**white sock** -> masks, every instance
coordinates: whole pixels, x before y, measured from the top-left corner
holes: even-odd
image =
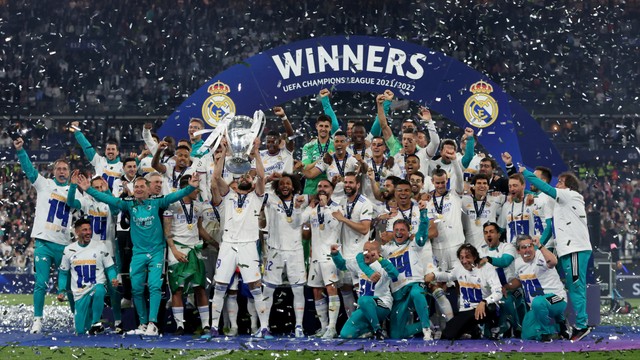
[[[447,297],[443,289],[438,288],[433,291],[433,295],[441,312],[444,316],[447,322],[453,318],[453,311],[450,302]]]
[[[303,324],[303,320],[305,305],[304,286],[292,286],[293,298],[294,311],[296,320],[296,326],[301,326],[301,328]]]
[[[268,328],[269,324],[270,307],[268,308],[266,307],[266,303],[263,295],[262,290],[259,286],[258,288],[252,289],[251,292],[254,298],[254,302],[258,317],[259,317],[260,323],[261,328]]]
[[[329,296],[328,312],[329,314],[329,322],[328,327],[333,328],[337,327],[336,326],[337,320],[339,314],[340,306],[340,299],[338,295],[333,295],[335,296]]]
[[[250,315],[251,324],[251,328],[254,329],[254,328],[258,328],[258,317],[256,309],[256,307],[254,299],[248,299],[247,304],[247,310]]]
[[[184,328],[184,311],[183,307],[172,307],[173,316],[175,320],[176,324],[177,327],[181,327]]]
[[[201,321],[201,325],[203,329],[207,327],[209,327],[209,307],[207,306],[199,306],[198,309]]]
[[[217,329],[219,324],[220,317],[224,304],[224,297],[227,289],[227,285],[215,285],[214,295],[212,301],[212,308],[211,312],[212,318],[212,327]]]
[[[327,299],[328,298],[324,297],[323,298],[319,300],[315,300],[315,306],[317,314],[318,317],[321,324],[321,329],[325,329],[328,325],[328,304]]]
[[[237,301],[237,295],[227,295],[225,303],[226,308],[226,312],[229,321],[226,325],[230,328],[238,328],[237,322],[238,314],[239,309]]]
[[[351,317],[351,315],[355,309],[355,299],[353,295],[353,291],[349,290],[350,291],[341,291],[342,297],[344,302],[344,306],[346,313],[348,317]]]
[[[266,309],[271,309],[273,304],[274,299],[273,298],[275,291],[275,289],[271,287],[265,285],[263,289],[263,297]]]

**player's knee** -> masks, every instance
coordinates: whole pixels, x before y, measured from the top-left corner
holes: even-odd
[[[535,298],[534,298],[531,304],[531,310],[535,312],[541,311],[545,309],[546,305],[548,302],[545,297],[540,296]]]
[[[361,296],[358,300],[358,305],[360,308],[367,309],[371,309],[375,307],[376,305],[375,300],[370,296]]]
[[[96,284],[94,290],[95,288],[95,296],[102,297],[104,298],[106,294],[106,290],[104,285],[100,284]]]

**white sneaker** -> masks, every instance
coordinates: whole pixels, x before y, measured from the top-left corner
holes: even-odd
[[[296,326],[295,329],[295,338],[303,338],[305,337],[303,329],[301,326]]]
[[[326,328],[322,327],[319,329],[318,329],[314,335],[314,337],[322,337],[326,331]]]
[[[145,334],[147,329],[147,325],[145,324],[140,324],[138,328],[136,329],[131,330],[127,332],[127,335],[143,335]]]
[[[35,318],[34,318],[30,332],[32,334],[37,334],[41,333],[42,329],[42,318],[38,317],[37,317]]]
[[[227,336],[234,337],[238,335],[238,328],[234,328],[232,327],[231,329],[230,327],[226,333]]]
[[[143,335],[150,336],[157,336],[159,335],[159,331],[157,327],[153,322],[149,322],[149,323],[146,328],[145,334]]]
[[[332,327],[328,327],[322,336],[322,339],[332,339],[337,337],[337,333],[335,328]]]
[[[125,309],[133,307],[132,306],[132,300],[124,298],[122,298],[121,301],[121,309]]]
[[[433,339],[432,333],[431,329],[427,328],[423,328],[423,336],[424,334],[423,340],[426,341],[432,341]]]

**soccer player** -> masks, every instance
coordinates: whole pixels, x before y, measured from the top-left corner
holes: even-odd
[[[589,259],[592,254],[592,249],[587,224],[586,214],[583,196],[579,193],[580,185],[579,181],[573,173],[567,172],[558,175],[558,182],[555,188],[541,180],[523,167],[519,170],[532,185],[555,200],[553,215],[554,232],[556,239],[556,251],[565,274],[565,282],[576,316],[576,323],[572,333],[572,340],[579,341],[591,332],[591,328],[587,324],[588,319],[586,309],[586,276]]]
[[[376,241],[366,241],[363,246],[364,262],[375,272],[369,277],[362,272],[356,259],[344,259],[339,252],[339,245],[332,245],[331,250],[332,260],[340,270],[353,272],[357,274],[359,286],[358,309],[353,312],[343,327],[340,333],[340,338],[357,338],[366,333],[373,333],[377,340],[385,340],[385,335],[380,324],[388,317],[391,310],[393,300],[390,290],[390,281],[396,281],[399,274],[395,266],[388,260],[380,258],[380,243]]]
[[[489,177],[481,172],[472,177],[470,182],[473,188],[473,194],[466,195],[462,197],[462,220],[466,242],[471,244],[478,249],[485,245],[485,238],[483,234],[483,225],[490,222],[496,222],[498,216],[502,209],[502,204],[504,201],[504,196],[494,196],[488,193],[489,185]]]
[[[114,288],[118,287],[117,273],[112,255],[106,247],[103,241],[92,241],[92,232],[91,219],[79,219],[74,224],[77,241],[65,247],[59,269],[58,289],[61,289],[57,297],[59,301],[64,301],[66,294],[66,287],[69,282],[69,274],[71,274],[70,282],[72,294],[75,301],[74,321],[76,334],[85,334],[88,330],[90,335],[95,335],[104,332],[104,328],[101,322],[101,318],[104,307],[104,298],[106,293],[105,282],[109,281],[110,287]]]
[[[447,324],[442,334],[442,338],[451,340],[470,337],[475,338],[480,338],[478,324],[485,324],[489,325],[492,335],[499,333],[498,323],[497,304],[502,298],[502,288],[495,269],[490,265],[478,267],[480,257],[476,248],[469,244],[462,244],[457,251],[458,262],[450,272],[440,272],[430,273],[425,276],[425,282],[429,283],[435,280],[441,282],[457,281],[460,287],[459,306],[459,311]]]
[[[522,326],[522,339],[531,339],[549,341],[553,335],[560,333],[562,337],[568,339],[569,335],[564,314],[567,304],[566,300],[567,296],[564,287],[556,270],[557,258],[550,251],[540,244],[539,239],[526,235],[518,235],[516,242],[519,256],[515,262],[515,270],[518,278],[510,281],[509,288],[523,288],[525,293],[525,299],[531,308],[524,318]]]
[[[154,156],[152,163],[153,168],[164,176],[164,183],[163,194],[168,194],[178,190],[180,178],[186,175],[191,175],[195,172],[195,168],[191,167],[190,150],[188,146],[184,145],[180,145],[176,148],[175,159],[175,165],[167,163],[164,164],[160,163],[160,154],[163,149],[167,147],[167,143],[163,141],[158,144],[158,150]]]
[[[329,180],[325,179],[319,182],[317,186],[317,200],[316,205],[307,207],[302,214],[301,223],[309,222],[312,234],[312,242],[311,261],[307,283],[313,290],[316,311],[320,321],[321,327],[315,335],[327,339],[335,338],[337,334],[336,327],[340,304],[340,299],[337,292],[337,287],[339,280],[338,269],[331,259],[331,246],[339,238],[342,227],[342,223],[335,218],[333,214],[337,211],[341,211],[341,206],[332,199],[333,185]],[[323,293],[325,289],[328,296],[328,303]]]
[[[133,245],[133,254],[129,271],[132,284],[132,296],[141,325],[130,333],[157,336],[159,332],[156,324],[158,320],[158,313],[161,300],[161,294],[162,276],[166,244],[163,236],[159,209],[168,207],[172,203],[179,200],[196,189],[200,183],[197,174],[192,176],[187,187],[163,197],[155,198],[149,198],[149,181],[143,177],[135,179],[133,199],[129,200],[120,199],[108,194],[100,192],[90,187],[89,181],[83,175],[79,176],[78,187],[97,200],[118,208],[122,211],[130,214],[131,238]],[[149,287],[149,308],[147,308],[144,292],[145,282]]]
[[[23,147],[25,141],[21,138],[17,138],[13,142],[19,162],[28,179],[36,190],[36,201],[34,222],[30,236],[35,239],[34,262],[35,275],[34,294],[34,317],[30,333],[40,333],[42,329],[42,322],[44,303],[50,276],[51,265],[59,268],[64,248],[71,242],[71,209],[66,203],[68,193],[69,163],[63,159],[55,161],[53,165],[53,179],[48,179],[39,174],[31,162],[27,153]],[[70,305],[73,311],[73,300],[70,298]]]
[[[198,202],[198,191],[192,191],[177,202],[173,203],[164,211],[163,228],[169,250],[168,257],[169,272],[168,276],[170,289],[172,294],[171,303],[173,313],[177,326],[176,335],[184,335],[184,311],[182,298],[184,287],[192,283],[203,330],[209,327],[209,315],[208,298],[205,288],[207,284],[205,267],[201,252],[203,245],[202,238],[210,242],[214,241],[202,226],[202,219],[204,208],[202,203]],[[187,175],[181,178],[179,188],[183,189],[188,186],[191,176]]]
[[[507,242],[514,243],[517,236],[523,234],[533,235],[534,227],[534,219],[533,215],[534,209],[533,204],[528,202],[525,196],[525,182],[524,177],[520,174],[516,173],[509,176],[509,191],[510,199],[504,203],[499,217],[498,222],[501,228],[506,229],[507,233]]]
[[[263,281],[264,285],[264,294],[267,309],[271,309],[275,288],[283,284],[282,275],[285,271],[293,294],[293,304],[296,323],[294,333],[296,338],[304,338],[303,321],[304,309],[305,305],[304,288],[306,281],[306,275],[302,243],[300,214],[304,205],[309,203],[304,196],[294,197],[301,189],[297,177],[284,172],[279,178],[273,180],[271,187],[275,193],[268,193],[265,205],[265,213],[269,230],[269,234],[266,240],[266,251],[265,272]]]
[[[113,190],[113,186],[114,180],[120,177],[123,173],[123,164],[120,159],[118,145],[117,141],[113,139],[107,140],[105,150],[105,155],[103,156],[97,154],[97,153],[91,144],[80,130],[78,121],[74,121],[69,128],[69,131],[73,132],[75,137],[83,152],[95,169],[96,175],[101,176],[106,180],[110,190]]]

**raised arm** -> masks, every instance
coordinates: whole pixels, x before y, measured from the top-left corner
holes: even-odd
[[[265,195],[265,176],[264,165],[260,156],[259,147],[260,139],[256,138],[254,142],[253,151],[253,157],[255,158],[256,168],[256,176],[257,180],[255,188],[256,195],[261,196]]]
[[[334,111],[331,106],[329,97],[330,91],[326,88],[321,90],[319,94],[324,113],[331,118],[332,122],[332,126],[331,133],[332,135],[340,129],[340,124]]]
[[[380,136],[381,134],[381,129],[379,117],[377,113],[373,123],[371,127],[370,134],[373,136]],[[386,99],[383,103],[383,107],[384,111],[385,114],[389,114],[391,109],[392,99]]]
[[[152,136],[151,131],[152,127],[152,123],[145,123],[142,132],[142,137],[147,147],[152,155],[155,155],[158,149],[158,144]]]
[[[524,175],[525,179],[541,191],[546,194],[553,198],[554,200],[557,199],[557,189],[540,179],[531,172],[527,170],[523,167],[520,167],[519,171]]]
[[[226,143],[222,142],[219,146],[222,147],[222,153],[219,157],[215,162],[215,165],[213,175],[213,181],[215,184],[220,198],[225,196],[229,192],[229,188],[228,184],[224,180],[222,176],[224,165],[225,158],[227,154],[228,149]],[[212,190],[213,193],[213,187]]]
[[[282,107],[273,107],[274,114],[280,118],[286,134],[287,136],[286,144],[287,148],[290,152],[294,152],[294,141],[287,139],[290,137],[294,136],[295,132],[291,124]]]
[[[76,194],[77,186],[78,182],[79,170],[75,170],[72,175],[71,178],[71,182],[69,188],[66,202],[68,206],[75,209],[79,209],[79,211],[82,207],[82,206],[79,200],[76,199]]]
[[[452,163],[453,171],[453,176],[454,180],[452,186],[453,190],[455,190],[458,195],[462,195],[464,191],[463,171],[461,162],[459,162],[455,153],[450,154],[450,159]]]
[[[465,153],[461,160],[462,166],[466,169],[469,165],[475,154],[475,139],[473,135],[474,133],[473,129],[466,127],[464,135],[467,141],[465,149]]]
[[[16,154],[19,162],[29,181],[33,183],[36,181],[39,174],[33,165],[26,152],[23,147],[25,141],[21,138],[17,138],[17,139],[13,141],[14,146],[16,150]]]
[[[167,142],[163,141],[161,141],[158,145],[156,151],[153,156],[151,166],[157,171],[162,174],[165,174],[167,169],[165,165],[160,162],[160,159],[163,148],[164,149],[168,146]]]
[[[108,204],[110,206],[117,208],[121,210],[129,210],[125,200],[115,197],[107,192],[103,193],[89,186],[89,182],[84,175],[80,175],[78,185],[84,191],[98,201]]]
[[[94,158],[97,154],[95,150],[91,144],[86,138],[83,133],[79,129],[79,122],[73,121],[69,130],[69,131],[73,132],[75,138],[81,147],[83,152],[89,161],[92,162]]]
[[[376,97],[377,111],[377,116],[379,120],[381,130],[383,139],[386,141],[393,136],[392,130],[389,125],[387,119],[384,109],[383,104],[385,101],[385,95],[379,95]]]
[[[338,269],[343,271],[347,270],[346,261],[342,256],[339,251],[339,245],[335,244],[331,246],[331,256],[332,260]]]
[[[172,203],[178,201],[192,192],[199,188],[199,174],[194,172],[189,180],[189,185],[175,192],[169,194],[163,197],[157,199],[160,208],[166,208]]]

